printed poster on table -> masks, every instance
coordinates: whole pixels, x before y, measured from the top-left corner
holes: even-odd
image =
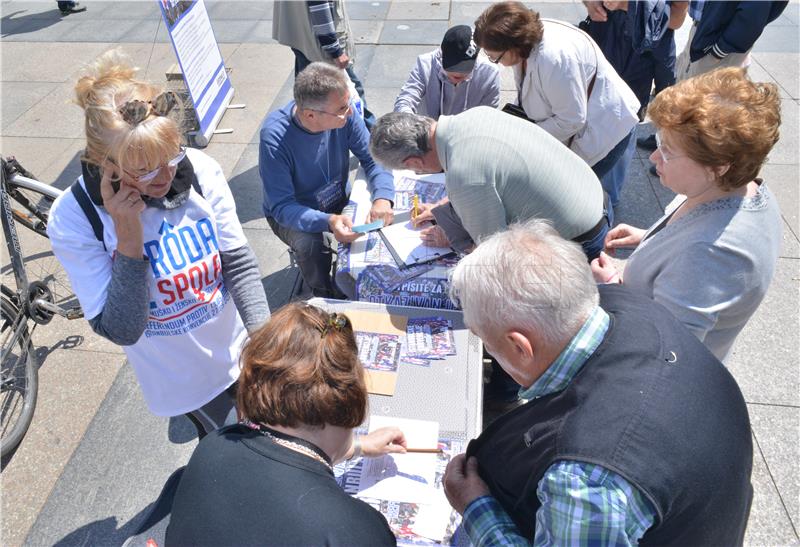
[[[367,388],[370,393],[390,396],[394,394],[397,380],[399,359],[401,354],[407,326],[407,318],[403,316],[355,310],[346,310],[346,314],[350,320],[355,334],[359,352],[359,358],[365,369]]]
[[[200,133],[195,140],[202,146],[208,142],[233,95],[233,89],[226,72],[223,60],[212,29],[205,5],[204,0],[157,0],[168,32],[200,125]]]

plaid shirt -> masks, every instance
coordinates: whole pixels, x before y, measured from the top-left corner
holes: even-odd
[[[600,466],[569,460],[559,460],[549,467],[538,484],[537,493],[541,505],[536,514],[534,545],[635,545],[655,520],[655,512],[650,504],[638,490],[622,477]],[[609,315],[598,306],[592,312],[580,330],[542,376],[530,387],[519,392],[522,399],[532,399],[563,390],[601,343],[609,327]],[[494,545],[531,545],[529,541],[520,535],[516,526],[497,500],[490,496],[482,496],[471,502],[463,514],[463,524],[473,544],[480,547]]]

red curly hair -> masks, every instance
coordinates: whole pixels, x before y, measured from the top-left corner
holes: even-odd
[[[756,178],[769,152],[779,139],[780,113],[780,100],[776,84],[752,82],[741,68],[723,68],[685,80],[660,92],[648,107],[648,115],[658,129],[668,130],[689,157],[702,165],[714,168],[729,166],[726,172],[718,176],[717,183],[723,190],[729,191],[743,186]]]

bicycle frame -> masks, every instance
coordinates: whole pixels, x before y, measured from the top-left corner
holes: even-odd
[[[1,291],[18,307],[25,310],[26,314],[37,322],[47,322],[38,319],[43,315],[38,312],[43,311],[50,315],[57,314],[68,319],[83,317],[80,309],[65,309],[41,297],[42,293],[37,287],[33,287],[27,277],[15,221],[19,222],[40,235],[47,237],[46,230],[47,219],[35,204],[30,203],[24,194],[16,191],[17,187],[31,189],[54,198],[59,196],[60,192],[43,183],[19,174],[13,174],[9,182],[5,168],[3,169],[0,202],[0,217],[17,289],[16,294],[4,285]],[[11,195],[27,212],[12,207],[10,200]]]

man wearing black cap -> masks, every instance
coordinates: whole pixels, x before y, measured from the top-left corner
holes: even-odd
[[[455,115],[473,107],[484,105],[497,108],[500,98],[500,76],[496,66],[482,58],[478,57],[479,49],[472,38],[472,28],[466,25],[458,25],[449,29],[446,33],[439,49],[419,56],[415,66],[395,102],[394,111],[426,115],[436,120],[441,115]]]

